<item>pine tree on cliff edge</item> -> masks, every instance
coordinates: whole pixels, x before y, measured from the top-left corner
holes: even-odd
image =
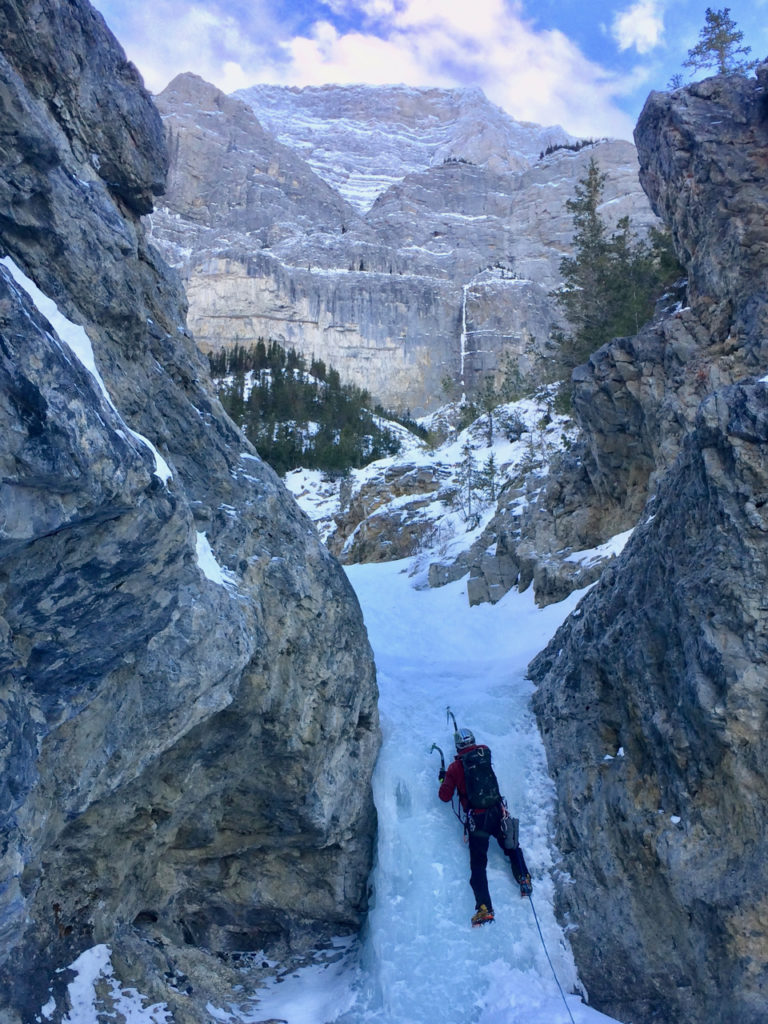
[[[705,25],[700,32],[698,44],[689,51],[683,66],[695,70],[716,67],[718,75],[744,73],[753,69],[758,64],[756,60],[748,61],[744,59],[751,51],[750,47],[740,45],[744,34],[736,28],[736,23],[730,18],[730,8],[714,11],[708,7],[705,14]]]

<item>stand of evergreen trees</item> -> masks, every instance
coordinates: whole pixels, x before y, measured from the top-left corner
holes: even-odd
[[[600,213],[606,176],[593,157],[588,167],[586,176],[577,183],[574,197],[565,203],[573,217],[574,231],[573,241],[574,255],[561,260],[559,269],[564,283],[552,295],[561,307],[571,327],[571,332],[560,337],[562,362],[567,370],[585,362],[593,352],[614,338],[634,335],[652,317],[656,301],[685,273],[675,256],[669,232],[652,228],[645,239],[635,237],[628,217],[622,217],[611,234]]]
[[[559,150],[567,150],[577,152],[588,146],[595,145],[597,140],[589,138],[578,140],[574,143],[561,143],[551,144],[544,150],[540,151],[539,160]]]
[[[209,354],[210,369],[223,406],[268,463],[281,475],[297,467],[316,468],[339,474],[398,451],[401,444],[394,433],[381,425],[370,409],[371,401],[368,392],[355,386],[341,383],[338,372],[317,358],[308,365],[305,358],[294,350],[287,351],[276,342],[259,340],[256,345],[246,348],[242,346]]]

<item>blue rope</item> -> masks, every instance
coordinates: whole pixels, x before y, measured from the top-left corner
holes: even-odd
[[[528,896],[532,909],[534,917],[541,940],[542,945],[564,1004],[569,1017],[572,1024],[576,1024],[567,1003],[563,990],[558,979],[544,940],[542,931],[532,898],[532,896],[529,892]]]

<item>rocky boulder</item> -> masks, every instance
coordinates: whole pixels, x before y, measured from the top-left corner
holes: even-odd
[[[0,13],[0,76],[5,144],[0,155],[0,351],[2,447],[0,554],[0,658],[2,886],[0,893],[0,1017],[11,1024],[36,1019],[45,1003],[52,1022],[66,1017],[66,968],[85,948],[108,942],[119,978],[168,1006],[179,1024],[206,1022],[232,951],[271,950],[274,957],[298,955],[332,933],[357,928],[363,915],[375,824],[369,781],[378,743],[374,666],[359,608],[345,577],[283,487],[221,410],[185,320],[185,299],[178,278],[148,243],[140,220],[163,181],[167,159],[161,122],[150,98],[98,14],[83,0],[66,4],[15,2]],[[181,965],[197,961],[195,984],[180,985]]]
[[[768,582],[768,523],[762,511],[768,484],[768,386],[737,385],[716,393],[704,403],[675,468],[661,483],[650,517],[528,671],[539,687],[534,700],[557,790],[556,843],[561,855],[560,915],[570,926],[570,940],[592,1004],[621,1019],[757,1024],[765,1016],[767,930],[761,909],[768,880],[764,844],[768,760],[762,666],[768,623],[762,595]]]
[[[538,690],[534,699],[557,791],[556,840],[562,856],[558,897],[582,977],[594,1004],[621,1019],[757,1024],[766,1014],[768,928],[763,910],[766,877],[763,826],[767,803],[763,653],[768,622],[762,597],[768,572],[765,509],[768,402],[764,373],[766,146],[763,69],[756,80],[733,76],[712,79],[671,94],[651,94],[636,129],[642,178],[655,208],[668,219],[681,257],[687,263],[689,304],[634,339],[618,341],[595,354],[579,379],[582,417],[592,444],[592,481],[627,509],[639,509],[647,491],[654,495],[628,545],[529,669]]]
[[[434,531],[434,524],[425,511],[448,475],[448,471],[435,466],[400,464],[388,466],[358,487],[335,519],[335,527],[326,542],[330,550],[346,564],[397,560],[415,554]]]

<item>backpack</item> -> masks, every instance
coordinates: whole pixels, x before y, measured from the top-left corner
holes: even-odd
[[[475,749],[460,755],[460,759],[463,765],[468,802],[471,809],[488,809],[500,802],[501,797],[496,776],[491,763],[491,750],[485,746],[480,746]]]

